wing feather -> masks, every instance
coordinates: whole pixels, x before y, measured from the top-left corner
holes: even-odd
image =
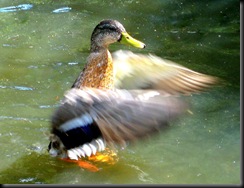
[[[92,88],[87,88],[77,89],[73,88],[67,92],[61,105],[53,117],[53,126],[57,127],[69,120],[83,115],[87,113],[92,117],[102,134],[103,139],[110,145],[116,144],[123,145],[129,141],[133,141],[141,138],[146,137],[168,125],[168,123],[176,118],[186,110],[186,104],[182,101],[181,101],[179,96],[171,96],[164,91],[140,90],[104,90]]]
[[[113,59],[116,78],[115,81],[115,87],[123,89],[135,89],[142,88],[164,90],[169,93],[174,94],[178,93],[183,94],[197,93],[202,91],[210,87],[218,82],[218,79],[215,77],[200,73],[189,69],[183,66],[177,64],[169,60],[161,58],[151,54],[147,55],[141,54],[136,54],[129,51],[120,50],[113,53]]]

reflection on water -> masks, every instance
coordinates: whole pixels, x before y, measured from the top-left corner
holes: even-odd
[[[28,10],[32,8],[34,6],[30,4],[19,4],[21,5],[13,6],[12,6],[0,8],[0,13],[3,12],[8,13],[6,12],[11,12],[23,10]]]
[[[61,7],[63,8],[59,8],[52,11],[54,13],[60,13],[64,12],[68,12],[73,8],[67,7]]]
[[[7,88],[19,90],[33,90],[33,88],[22,86],[2,86],[0,85],[1,90],[2,89]]]
[[[26,0],[18,0],[14,1],[2,0],[0,4],[0,20],[1,26],[0,49],[0,151],[1,156],[0,173],[0,183],[38,183],[99,184],[229,184],[240,184],[240,75],[239,2],[234,0],[220,1],[192,1],[180,0],[160,1],[138,0],[120,1],[80,1],[76,0],[52,1],[29,0],[27,5]],[[148,140],[142,141],[118,151],[119,161],[112,165],[101,163],[97,164],[100,170],[95,173],[82,168],[73,163],[68,163],[49,156],[47,151],[50,116],[56,107],[65,90],[70,88],[83,66],[89,52],[90,36],[95,25],[104,18],[112,18],[120,20],[131,35],[147,44],[147,48],[142,50],[130,48],[132,52],[151,53],[167,58],[197,71],[220,77],[225,83],[201,94],[191,96],[192,105],[191,109],[192,113],[173,123],[169,130]],[[110,47],[111,51],[129,48],[120,44],[115,44]]]

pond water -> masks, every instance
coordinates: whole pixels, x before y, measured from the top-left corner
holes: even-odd
[[[61,1],[49,0],[0,0],[0,139],[0,184],[20,184],[24,183],[37,184],[241,184],[240,103],[240,2],[235,0],[208,0],[204,1],[196,0],[127,0],[123,1],[97,0],[65,0]],[[147,45],[147,49],[137,49],[117,44],[110,45],[110,51],[121,49],[128,49],[134,52],[145,53],[152,53],[176,62],[194,70],[221,78],[225,83],[200,94],[191,96],[192,113],[173,123],[169,130],[153,137],[148,140],[141,141],[118,152],[119,160],[114,164],[96,164],[100,169],[97,173],[81,168],[73,163],[68,163],[52,157],[47,153],[48,135],[51,115],[56,108],[65,91],[70,88],[82,68],[89,53],[90,37],[92,30],[100,20],[110,18],[119,20],[130,34]]]

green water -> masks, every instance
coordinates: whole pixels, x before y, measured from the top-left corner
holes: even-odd
[[[235,0],[216,0],[212,1],[188,0],[127,0],[123,1],[97,0],[82,1],[74,0],[53,1],[47,0],[0,0],[0,154],[1,158],[0,167],[0,183],[5,184],[27,183],[58,184],[241,184],[240,116],[240,2]],[[147,49],[137,49],[115,44],[110,47],[111,51],[122,49],[128,49],[134,52],[145,53],[152,53],[171,60],[197,71],[220,77],[225,83],[199,95],[192,95],[191,100],[193,114],[184,117],[178,121],[173,123],[169,130],[149,139],[129,146],[124,150],[119,150],[119,161],[114,165],[100,164],[100,171],[95,173],[78,167],[76,164],[64,162],[49,156],[47,152],[49,125],[50,118],[65,90],[70,88],[82,68],[89,53],[90,35],[96,24],[107,17],[119,20],[131,35],[147,44]]]

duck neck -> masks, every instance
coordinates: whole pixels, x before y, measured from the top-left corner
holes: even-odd
[[[104,49],[95,50],[91,50],[91,54],[89,55],[87,59],[87,63],[85,67],[76,81],[73,87],[79,88],[82,87],[91,87],[103,89],[113,89],[114,87],[114,81],[113,64],[111,55],[107,48],[102,48]]]

